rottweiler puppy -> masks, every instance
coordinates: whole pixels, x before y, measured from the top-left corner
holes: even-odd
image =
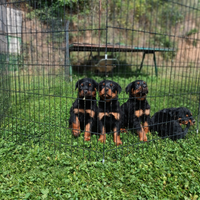
[[[195,124],[195,121],[190,110],[184,107],[180,107],[176,108],[170,108],[164,109],[154,114],[151,119],[151,123],[150,130],[158,132],[158,136],[165,138],[167,137],[173,140],[181,139],[185,137],[188,131],[189,127]],[[182,128],[183,127],[180,126],[184,124],[187,125],[184,131]]]
[[[117,83],[113,81],[108,80],[104,80],[99,83],[99,94],[100,98],[99,103],[97,122],[99,126],[100,136],[99,141],[103,143],[107,142],[106,141],[106,133],[113,132],[113,138],[114,142],[117,146],[122,144],[122,142],[120,138],[120,127],[121,113],[121,109],[120,105],[118,101],[118,94],[120,94],[121,90],[121,86]]]
[[[76,82],[75,89],[79,88],[78,89],[78,97],[73,104],[70,110],[69,126],[72,128],[72,134],[77,138],[80,134],[80,130],[85,131],[84,134],[84,140],[86,141],[90,141],[91,137],[91,132],[96,132],[97,130],[97,124],[96,126],[97,118],[97,112],[96,95],[96,91],[98,88],[98,83],[92,79],[90,78],[84,78]]]
[[[149,131],[149,126],[151,121],[150,118],[150,106],[147,101],[146,96],[148,93],[148,89],[147,84],[145,81],[141,80],[136,80],[128,85],[126,88],[126,93],[129,93],[129,97],[128,101],[121,106],[123,117],[122,115],[121,126],[121,132],[123,132],[127,130],[125,129],[136,130],[137,133],[139,137],[140,141],[147,141],[147,137],[146,135]],[[141,123],[142,124],[144,125],[142,127]]]

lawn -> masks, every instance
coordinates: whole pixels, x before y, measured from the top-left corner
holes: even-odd
[[[46,76],[15,73],[11,78],[11,107],[5,115],[1,125],[0,153],[1,157],[0,162],[0,199],[125,199],[190,199],[194,200],[200,198],[200,180],[199,163],[200,159],[199,138],[196,134],[197,124],[189,130],[186,139],[175,142],[168,139],[162,140],[155,135],[148,134],[149,143],[140,143],[137,136],[130,133],[121,134],[123,145],[119,147],[115,146],[110,135],[105,145],[98,143],[97,136],[93,135],[90,142],[84,142],[83,135],[75,139],[68,128],[69,110],[77,95],[75,88],[76,81],[84,76],[73,75],[73,82],[66,82],[63,75],[50,75]],[[177,69],[171,70],[167,68],[159,69],[159,77],[149,76],[147,70],[138,78],[147,81],[149,89],[148,100],[151,106],[151,114],[165,107],[185,106],[191,110],[197,122],[199,86],[196,84],[198,75],[193,68],[188,71]],[[137,78],[128,73],[119,76],[119,73],[109,78],[119,83],[122,87],[122,92],[118,97],[121,104],[126,101],[128,96],[125,92],[125,87]],[[103,80],[101,76],[89,75],[97,81]],[[102,157],[106,161],[102,165]]]

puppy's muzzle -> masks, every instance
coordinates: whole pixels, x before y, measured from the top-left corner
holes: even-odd
[[[88,92],[88,90],[84,90],[84,94],[85,96]]]
[[[107,93],[109,90],[110,89],[106,87],[105,89],[105,93]]]
[[[142,94],[147,94],[148,92],[148,91],[147,87],[146,87],[142,89]]]

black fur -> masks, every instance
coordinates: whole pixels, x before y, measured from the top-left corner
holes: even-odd
[[[128,85],[126,88],[126,93],[129,93],[129,97],[128,101],[121,106],[122,112],[123,114],[121,122],[121,130],[125,129],[132,130],[137,130],[135,131],[140,132],[144,131],[142,127],[141,128],[141,123],[145,123],[147,126],[145,127],[144,127],[146,132],[148,132],[148,124],[149,126],[150,124],[150,106],[146,98],[147,93],[148,95],[148,90],[147,83],[142,80],[136,80]],[[140,139],[142,141],[146,141],[147,138],[145,137],[146,133],[144,133],[144,137],[141,136]],[[135,114],[140,110],[142,114],[140,116]],[[146,113],[149,112],[149,114]]]
[[[76,82],[75,89],[79,88],[78,89],[78,97],[73,104],[70,110],[70,113],[69,124],[72,129],[72,134],[73,132],[74,136],[79,136],[80,132],[79,130],[75,131],[73,129],[73,124],[77,124],[78,128],[79,127],[77,122],[76,120],[77,116],[80,123],[80,130],[85,130],[86,125],[90,123],[90,133],[93,132],[97,132],[97,112],[96,95],[96,91],[98,88],[98,83],[92,79],[90,78],[85,78],[80,80]],[[90,138],[86,139],[85,137],[85,140],[90,140]],[[90,114],[92,113],[96,113],[94,115]]]
[[[158,132],[158,136],[165,138],[167,137],[173,140],[181,139],[185,137],[187,133],[190,126],[190,125],[194,125],[195,121],[191,114],[190,110],[184,107],[181,107],[177,108],[170,108],[164,109],[154,114],[151,119],[151,123],[150,130]],[[183,124],[187,124],[187,125],[184,131],[181,126]]]
[[[117,131],[117,136],[121,135],[120,134],[120,123],[122,112],[121,114],[121,109],[120,105],[118,101],[118,95],[121,91],[121,86],[117,83],[113,81],[108,80],[102,81],[99,84],[99,94],[100,98],[98,112],[98,120],[99,130],[102,136],[103,132],[103,128],[105,128],[107,134],[110,132],[114,132],[114,129],[118,130]],[[118,136],[118,140],[117,142],[114,138],[114,142],[118,145],[122,144],[120,139]],[[105,94],[104,92],[105,95],[101,94],[102,90],[104,90]],[[110,93],[112,93],[112,97],[111,95],[108,95],[110,91]],[[100,139],[99,139],[101,142],[105,142],[105,140],[103,141]],[[103,116],[101,119],[100,115],[104,115]]]

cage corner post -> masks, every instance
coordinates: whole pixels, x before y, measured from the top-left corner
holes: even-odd
[[[65,66],[64,64],[65,70],[65,77],[66,81],[68,81],[72,82],[72,67],[70,62],[70,58],[69,45],[69,19],[66,24],[66,31],[65,29],[66,35],[66,42],[65,57]]]

